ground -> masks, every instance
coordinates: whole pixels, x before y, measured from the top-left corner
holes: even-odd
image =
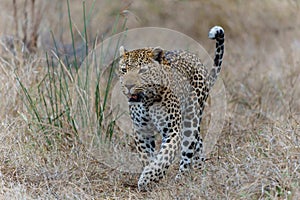
[[[89,38],[109,37],[112,30],[121,31],[124,23],[127,28],[150,26],[158,26],[177,30],[190,36],[201,43],[211,56],[214,48],[207,38],[207,31],[214,25],[222,25],[226,33],[226,48],[221,76],[226,89],[227,103],[226,120],[218,141],[209,155],[204,170],[194,172],[182,182],[176,183],[174,179],[178,165],[173,165],[166,177],[151,192],[139,193],[136,188],[139,174],[120,171],[108,164],[107,159],[110,155],[106,153],[106,145],[98,147],[98,153],[91,152],[88,146],[79,139],[91,133],[80,130],[76,133],[66,117],[59,126],[52,124],[37,122],[30,111],[21,83],[26,87],[29,94],[33,94],[32,105],[37,105],[39,96],[39,87],[47,72],[44,50],[49,51],[54,45],[48,30],[52,30],[58,41],[59,48],[66,50],[72,43],[68,19],[67,2],[55,0],[50,4],[46,1],[36,2],[36,17],[40,9],[43,13],[38,30],[37,48],[27,48],[30,53],[18,52],[13,55],[2,48],[0,64],[0,198],[5,199],[200,199],[300,199],[300,99],[300,88],[299,84],[300,64],[300,18],[298,1],[261,1],[257,0],[246,2],[227,0],[221,4],[217,1],[148,1],[112,1],[86,1],[87,15],[91,19],[87,27]],[[1,37],[14,36],[24,40],[25,14],[23,3],[17,2],[18,11],[14,17],[12,4],[10,0],[0,2],[1,11]],[[71,16],[75,43],[78,48],[83,37],[77,31],[83,29],[82,1],[77,0],[70,3]],[[130,139],[116,129],[112,139],[122,139],[131,147]],[[28,22],[32,22],[30,1],[27,1]],[[118,23],[114,23],[117,13],[121,13]],[[208,118],[204,123],[212,120],[207,112]],[[35,28],[28,27],[28,33]],[[90,13],[90,9],[94,4],[94,10]],[[18,24],[18,31],[15,25],[16,20]],[[41,105],[39,111],[43,110]]]

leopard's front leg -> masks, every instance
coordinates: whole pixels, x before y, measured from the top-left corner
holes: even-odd
[[[151,106],[149,110],[149,114],[152,121],[157,130],[161,134],[162,138],[162,143],[159,151],[154,160],[151,161],[144,169],[140,177],[138,182],[138,186],[139,190],[147,190],[147,186],[152,182],[157,181],[165,175],[166,171],[172,163],[176,156],[177,152],[180,148],[181,134],[181,115],[180,106],[178,101],[176,97],[171,93],[166,96],[164,100]]]
[[[143,167],[144,167],[150,164],[150,161],[154,159],[155,147],[155,136],[153,132],[148,134],[145,131],[141,132],[141,130],[135,130],[135,142],[137,151],[139,154],[139,159],[142,163]]]
[[[155,134],[153,130],[156,128],[154,126],[150,119],[148,111],[142,103],[130,103],[129,107],[132,121],[133,123],[133,128],[135,136],[135,141],[136,149],[139,155],[139,158],[142,163],[143,167],[144,167],[150,164],[150,161],[154,159],[155,147]]]

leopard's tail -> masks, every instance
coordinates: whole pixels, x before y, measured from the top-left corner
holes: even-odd
[[[224,31],[222,27],[218,26],[214,26],[214,27],[210,29],[208,36],[211,40],[212,39],[216,40],[216,47],[215,52],[214,63],[212,68],[209,74],[209,88],[210,88],[214,85],[221,70],[222,61],[224,52],[224,39],[225,39],[224,35]]]

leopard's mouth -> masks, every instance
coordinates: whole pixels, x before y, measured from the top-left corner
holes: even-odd
[[[131,102],[141,102],[142,100],[143,94],[144,93],[140,92],[136,94],[132,94],[128,95],[128,101]]]

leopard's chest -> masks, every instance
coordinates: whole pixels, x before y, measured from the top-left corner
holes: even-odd
[[[153,122],[150,116],[149,112],[149,108],[145,107],[146,106],[142,103],[132,103],[130,104],[129,105],[130,115],[132,120],[133,126],[134,128],[139,130],[142,131],[150,130],[154,128]]]

